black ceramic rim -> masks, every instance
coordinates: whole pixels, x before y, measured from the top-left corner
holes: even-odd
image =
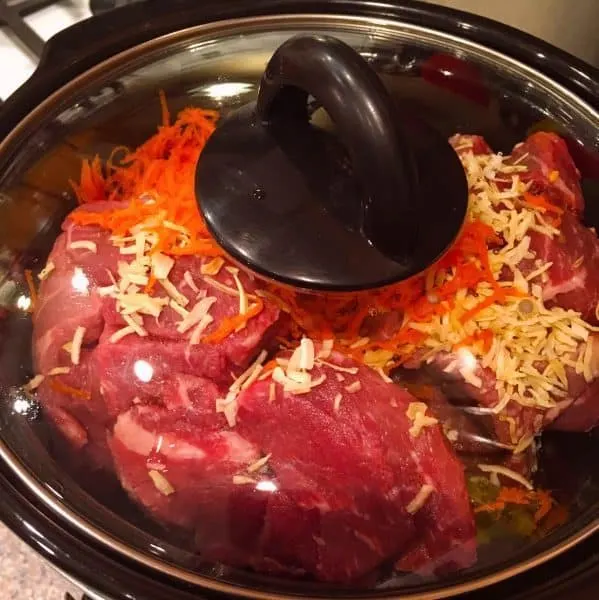
[[[194,0],[172,0],[168,4],[151,1],[146,5],[133,5],[122,10],[117,21],[109,14],[79,24],[57,35],[47,45],[39,67],[33,77],[9,99],[0,112],[0,140],[43,100],[63,85],[102,61],[127,49],[164,34],[188,27],[222,20],[282,14],[330,14],[387,19],[420,26],[461,37],[498,51],[534,68],[569,90],[595,108],[599,108],[599,71],[562,51],[521,32],[485,19],[448,9],[410,2],[378,3],[355,0],[333,0],[318,2],[311,0],[260,0],[250,3],[246,0],[210,1],[198,5]],[[28,543],[62,569],[89,586],[114,598],[135,598],[190,597],[184,590],[185,585],[143,568],[92,544],[79,533],[71,531],[57,516],[42,508],[32,493],[19,486],[11,475],[1,476],[6,467],[0,466],[0,517]],[[555,589],[561,580],[566,585],[573,571],[568,569],[556,580],[553,574],[565,571],[556,566],[535,579],[537,569],[485,591],[507,598],[523,586],[541,590],[542,595],[547,588]],[[562,537],[562,542],[598,515],[596,509],[582,523],[578,519],[571,523]],[[420,598],[446,596],[444,592],[423,589]],[[23,524],[39,523],[42,541]],[[590,555],[597,543],[593,538],[583,543]],[[595,561],[576,561],[578,575],[581,565],[595,566]],[[7,167],[12,157],[6,155],[0,163],[0,170]],[[49,553],[44,546],[48,542],[57,549]],[[74,47],[82,49],[74,56],[68,49]],[[530,599],[544,596],[526,594]],[[372,597],[381,597],[381,593],[373,592]],[[564,557],[557,557],[550,565]],[[548,585],[548,572],[552,574]],[[262,597],[257,589],[255,596]]]

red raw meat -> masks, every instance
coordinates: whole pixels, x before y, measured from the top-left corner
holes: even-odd
[[[328,379],[309,394],[296,396],[278,389],[275,401],[269,402],[269,381],[257,382],[239,397],[238,431],[272,456],[269,465],[275,474],[280,492],[305,509],[319,512],[320,532],[313,532],[319,538],[306,569],[325,579],[349,580],[359,575],[357,568],[373,567],[383,558],[408,550],[405,557],[412,556],[413,545],[425,544],[430,559],[426,565],[415,554],[410,562],[413,570],[433,570],[463,567],[473,563],[475,552],[474,528],[461,464],[449,449],[439,426],[427,428],[415,439],[408,432],[411,422],[405,414],[409,403],[415,400],[408,392],[384,381],[373,371],[361,366],[357,374],[339,383],[332,368],[313,369],[313,377],[324,372]],[[437,489],[412,519],[405,508],[425,483]],[[330,359],[343,366],[357,366],[339,354]],[[346,392],[344,387],[358,380],[362,389],[353,393]],[[336,393],[341,393],[343,398],[338,413],[333,409]],[[266,538],[256,542],[260,548],[273,543]],[[369,519],[355,519],[366,511]],[[337,545],[340,535],[345,552]],[[415,538],[408,528],[413,525],[416,530]]]
[[[579,432],[589,431],[599,424],[599,379],[595,379],[591,384],[587,386],[583,393],[578,396],[560,415],[552,425],[551,428],[557,430]]]
[[[124,338],[114,345],[103,339],[94,352],[94,364],[102,387],[102,391],[109,413],[114,417],[131,407],[135,398],[145,403],[150,402],[161,403],[165,393],[174,385],[173,378],[197,375],[215,381],[231,380],[231,376],[226,370],[227,364],[218,353],[197,353],[195,357],[203,359],[203,362],[190,363],[185,358],[186,342],[139,337],[132,335]],[[215,394],[219,392],[219,387],[211,382]]]
[[[240,488],[233,483],[233,476],[260,458],[259,449],[243,439],[237,432],[226,430],[224,418],[215,411],[215,396],[205,395],[202,400],[206,403],[204,418],[209,413],[220,422],[220,427],[199,428],[193,412],[186,413],[155,406],[140,406],[123,413],[118,417],[110,444],[119,478],[125,490],[156,518],[183,527],[194,530],[201,540],[200,549],[221,542],[223,536],[229,538],[233,515],[229,515],[229,496],[234,495]],[[150,470],[159,472],[173,488],[174,493],[167,495],[158,490],[149,474]],[[240,517],[245,519],[243,512]]]
[[[47,278],[41,282],[34,320],[33,346],[36,372],[46,375],[57,366],[70,366],[71,372],[67,375],[56,376],[56,381],[74,389],[90,392],[92,398],[86,399],[50,385],[53,377],[47,377],[40,390],[39,397],[51,419],[69,442],[89,457],[90,464],[108,467],[112,463],[106,445],[106,437],[119,413],[129,409],[134,401],[170,403],[174,399],[163,382],[189,385],[189,380],[203,381],[214,397],[219,389],[216,384],[190,376],[205,375],[217,382],[231,382],[231,371],[239,372],[275,334],[279,318],[278,310],[265,301],[265,309],[242,330],[217,343],[189,346],[189,331],[184,336],[176,332],[174,311],[169,310],[159,328],[153,318],[144,319],[153,335],[143,338],[133,335],[112,344],[109,339],[117,323],[114,299],[98,295],[97,287],[112,285],[110,273],[117,274],[118,262],[130,260],[130,255],[124,255],[111,243],[109,233],[95,226],[76,226],[68,217],[47,261],[55,266]],[[211,312],[215,318],[214,327],[226,316],[233,314],[238,310],[239,300],[218,290],[211,290],[218,299]],[[173,279],[183,288],[183,273],[193,267],[197,285],[201,288],[200,260],[180,258],[173,267]],[[85,333],[80,365],[71,365],[70,354],[62,347],[72,340],[77,327],[85,327]],[[135,361],[146,361],[154,371],[151,381],[145,383],[135,376]],[[70,247],[76,241],[94,242],[95,250]],[[115,208],[115,203],[94,203],[91,209],[100,211]],[[253,290],[253,284],[248,276],[240,275],[248,291]],[[106,315],[115,314],[115,323],[106,323]],[[224,275],[217,278],[230,285]],[[191,298],[191,289],[187,285],[187,292]]]
[[[312,376],[327,375],[326,381],[305,395],[285,394],[279,386],[274,401],[270,402],[270,379],[255,383],[239,396],[238,424],[230,430],[222,415],[214,411],[216,394],[204,386],[203,393],[194,393],[194,381],[171,382],[172,397],[163,399],[168,408],[151,405],[135,407],[119,415],[110,444],[119,476],[127,491],[156,518],[195,530],[198,548],[205,558],[279,574],[312,575],[321,580],[348,582],[372,571],[383,562],[403,555],[411,570],[428,571],[469,566],[475,559],[474,525],[461,465],[450,450],[438,426],[428,427],[415,439],[408,432],[411,422],[405,413],[413,397],[364,367],[340,383],[331,367],[313,369]],[[425,483],[434,486],[434,491],[415,516],[406,509]],[[158,469],[175,491],[167,496],[158,491],[147,472]],[[258,473],[250,474],[246,469],[260,457],[269,454],[271,459]],[[361,390],[350,394],[343,387],[360,380]],[[337,355],[329,359],[350,368],[354,363]],[[338,412],[334,410],[334,397],[338,392],[344,395]],[[237,484],[232,480],[235,475],[249,478]],[[419,552],[425,546],[426,557]]]
[[[87,468],[111,468],[112,460],[107,445],[107,431],[113,422],[107,412],[105,402],[99,390],[99,382],[93,367],[92,352],[83,351],[79,366],[69,365],[68,354],[59,364],[63,366],[70,366],[70,373],[62,375],[47,376],[40,388],[38,395],[47,414],[77,455],[77,463],[85,462]],[[63,390],[71,388],[71,393]]]
[[[259,315],[249,321],[241,331],[233,333],[217,344],[201,344],[187,348],[187,340],[191,334],[191,329],[183,335],[176,330],[181,320],[181,316],[169,306],[165,307],[158,319],[147,315],[143,319],[144,327],[152,337],[173,340],[180,345],[181,357],[191,364],[198,374],[218,379],[229,379],[229,371],[232,366],[243,367],[255,357],[257,348],[266,345],[278,332],[280,311],[272,304],[267,302]],[[194,291],[184,279],[185,272],[189,272],[196,288],[203,294],[217,299],[209,311],[214,320],[205,330],[206,335],[212,333],[224,318],[231,317],[239,313],[239,299],[210,285],[201,276],[201,266],[207,260],[194,257],[182,257],[176,261],[168,279],[189,301],[188,310],[195,304],[198,293]],[[127,325],[117,311],[115,299],[105,298],[103,313],[105,321],[113,331]],[[230,273],[223,267],[217,275],[211,277],[229,288],[236,289],[235,283]],[[239,277],[245,291],[250,295],[256,288],[253,279],[248,275],[239,271]],[[204,372],[200,365],[206,361],[212,365],[219,363],[218,371]],[[154,297],[166,297],[166,292],[156,283]]]
[[[530,248],[543,263],[551,262],[553,266],[547,271],[548,281],[542,283],[544,301],[548,307],[558,306],[580,312],[583,319],[592,324],[599,323],[596,314],[597,305],[599,301],[599,240],[594,232],[582,225],[574,215],[567,212],[562,216],[559,236],[551,237],[535,232],[530,232]],[[520,267],[525,276],[536,268],[532,261],[524,262]]]
[[[584,211],[584,200],[580,184],[580,175],[571,157],[565,142],[561,137],[554,133],[546,132],[538,132],[531,135],[522,143],[514,147],[509,161],[527,166],[528,171],[520,174],[521,180],[526,183],[531,182],[530,192],[534,194],[544,194],[548,200],[579,215]]]

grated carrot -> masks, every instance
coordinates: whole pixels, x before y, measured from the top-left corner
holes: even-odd
[[[87,391],[76,388],[63,383],[57,378],[53,378],[49,383],[50,387],[55,391],[86,400],[91,400],[91,393]]]
[[[154,274],[150,274],[148,282],[144,288],[144,293],[150,294],[153,290],[157,281],[157,280]]]
[[[564,209],[556,205],[550,201],[543,195],[536,195],[525,191],[524,198],[524,204],[525,204],[541,212],[550,214],[546,218],[552,226],[557,227],[561,224],[561,217],[564,213]]]
[[[32,272],[30,269],[25,269],[24,273],[29,292],[31,303],[29,311],[33,311],[37,303],[37,293]]]
[[[170,124],[170,113],[167,102],[165,92],[161,89],[159,92],[160,103],[162,116],[162,125],[167,128]]]
[[[254,304],[250,307],[246,313],[223,319],[216,331],[207,336],[204,337],[202,341],[208,343],[213,343],[221,341],[229,335],[237,330],[241,326],[245,324],[248,320],[258,315],[263,310],[264,306],[263,302],[258,298]]]
[[[513,505],[532,506],[536,507],[534,519],[537,524],[548,515],[554,503],[549,493],[543,490],[538,490],[530,491],[520,488],[506,487],[502,487],[496,500],[490,503],[477,506],[473,509],[475,513],[486,512],[500,512],[506,509],[506,505]]]

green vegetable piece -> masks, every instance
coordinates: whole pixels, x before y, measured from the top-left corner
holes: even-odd
[[[499,494],[500,488],[492,484],[488,478],[483,476],[470,476],[467,480],[467,488],[472,502],[477,505],[487,504],[495,501]]]

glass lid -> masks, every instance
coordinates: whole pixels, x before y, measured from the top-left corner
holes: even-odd
[[[0,144],[0,384],[0,456],[56,518],[100,546],[175,579],[214,590],[260,597],[398,596],[438,598],[481,587],[538,565],[592,534],[599,523],[599,445],[592,429],[599,423],[599,261],[598,114],[591,106],[535,69],[471,41],[413,24],[355,17],[298,15],[243,19],[195,27],[153,40],[101,63],[48,98]],[[307,293],[263,279],[232,262],[208,233],[195,204],[195,171],[204,146],[223,117],[256,98],[263,69],[275,50],[292,36],[308,33],[334,36],[359,51],[400,107],[414,112],[448,140],[463,165],[469,188],[468,214],[457,240],[443,257],[419,276],[385,288],[345,294]],[[313,126],[335,137],[335,129],[315,97],[308,103]],[[436,178],[436,164],[431,160],[425,177]]]

